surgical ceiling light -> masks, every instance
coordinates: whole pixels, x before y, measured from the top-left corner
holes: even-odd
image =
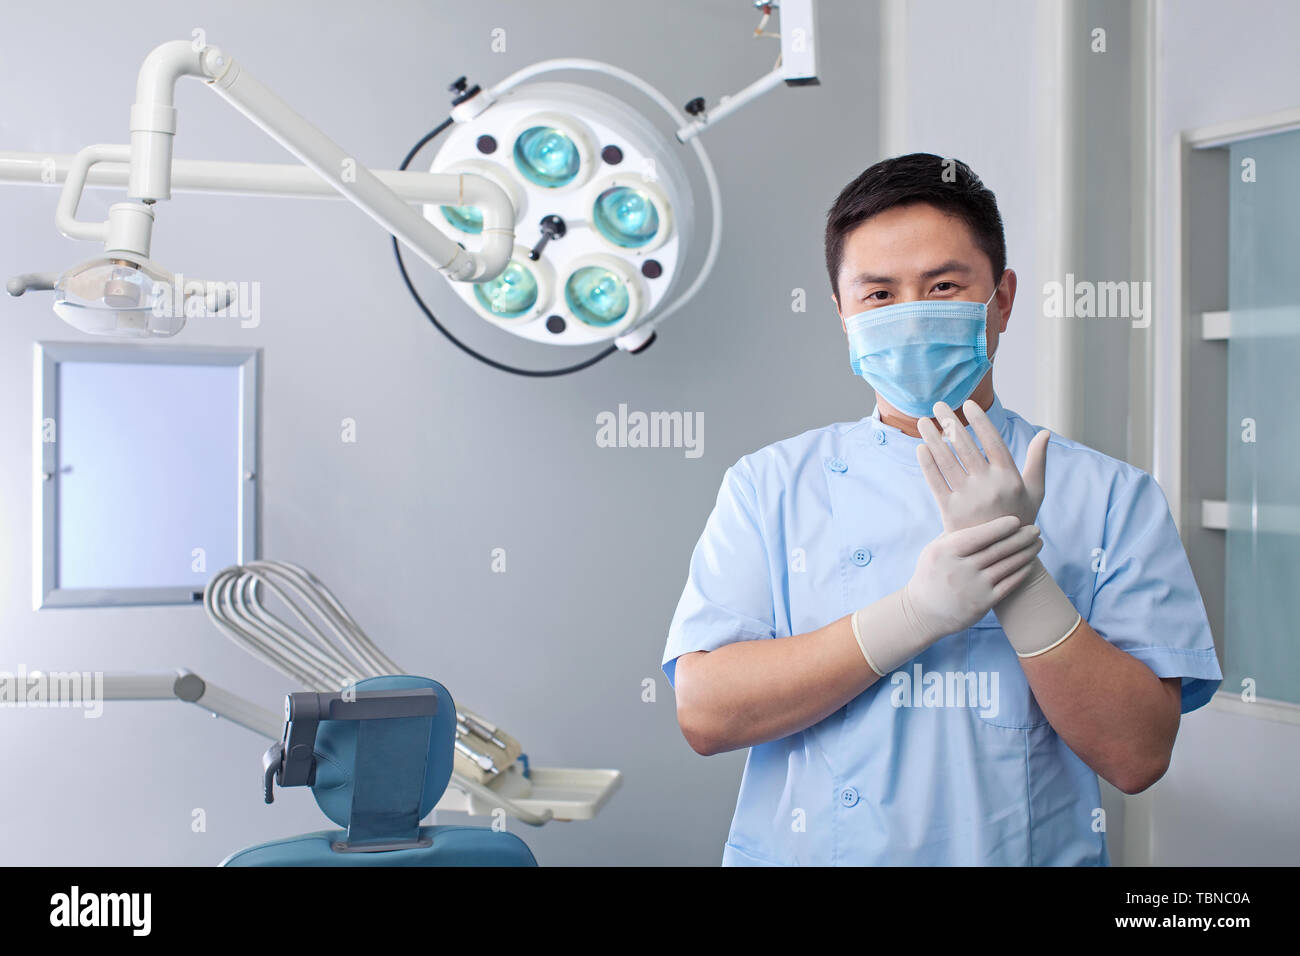
[[[464,110],[463,118],[445,135],[429,167],[432,172],[470,171],[512,183],[516,234],[539,245],[517,247],[503,276],[489,284],[454,287],[464,302],[484,319],[520,337],[544,343],[584,346],[610,342],[634,352],[648,343],[655,321],[682,288],[694,229],[694,208],[687,171],[668,137],[618,99],[602,91],[569,83],[532,81],[481,92],[456,108]],[[461,207],[429,206],[425,210],[430,221],[456,228],[469,250],[481,243],[477,219]],[[550,61],[552,69],[589,69],[627,79],[622,71],[593,61]],[[701,147],[702,163],[710,192],[716,195],[717,182]],[[563,222],[563,234],[545,235],[541,221]]]
[[[716,176],[698,134],[776,85],[816,84],[814,0],[787,0],[781,6],[781,54],[774,69],[709,111],[698,97],[681,113],[652,85],[621,68],[593,60],[561,59],[532,64],[486,90],[457,81],[450,117],[421,141],[397,171],[371,171],[358,163],[218,48],[188,41],[165,43],[150,53],[139,72],[129,145],[90,145],[72,157],[0,152],[0,181],[63,183],[55,221],[62,234],[103,244],[103,253],[60,273],[28,273],[8,280],[12,296],[36,289],[54,290],[56,314],[82,332],[139,337],[175,335],[198,304],[200,315],[221,311],[231,294],[221,282],[183,281],[149,257],[156,203],[171,198],[172,189],[286,196],[342,196],[354,202],[392,235],[403,278],[425,314],[459,348],[505,371],[542,376],[573,371],[617,350],[639,352],[653,340],[655,326],[685,305],[705,283],[717,259],[721,233],[721,200]],[[301,166],[173,160],[175,83],[183,77],[197,77],[286,148]],[[407,273],[399,242],[444,275],[469,309],[498,328],[531,341],[561,345],[607,345],[597,357],[564,369],[530,372],[490,360],[459,341],[427,308]],[[559,70],[594,72],[630,86],[652,101],[677,127],[671,138],[617,96],[575,83],[536,80]],[[711,235],[691,283],[685,281],[693,250],[696,204],[677,146],[693,149],[709,196]],[[125,186],[128,201],[112,204],[106,222],[79,221],[75,213],[86,186]],[[406,169],[419,147],[447,130],[426,173]],[[778,4],[753,4],[765,13],[757,36]]]

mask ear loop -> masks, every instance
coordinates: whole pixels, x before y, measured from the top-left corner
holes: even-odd
[[[1000,286],[1000,278],[995,286],[992,294],[985,304],[986,314],[986,321],[987,319],[987,310],[996,296],[998,289]],[[991,367],[994,362],[996,357],[997,348],[995,347],[994,352],[988,356],[990,365]],[[999,346],[1000,344],[1000,335],[999,337]]]

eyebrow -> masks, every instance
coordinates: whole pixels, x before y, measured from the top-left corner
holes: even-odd
[[[973,271],[971,266],[957,260],[950,260],[920,274],[922,279],[932,279],[944,274],[955,273],[965,275],[970,275]],[[852,286],[868,284],[896,284],[899,280],[890,276],[879,276],[861,272],[848,283]]]

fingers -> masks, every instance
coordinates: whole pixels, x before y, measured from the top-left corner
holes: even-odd
[[[1027,449],[1023,477],[1024,484],[1031,500],[1037,505],[1041,505],[1045,491],[1045,462],[1050,434],[1048,430],[1044,429],[1035,434]]]
[[[1009,575],[1020,570],[1030,563],[1042,548],[1043,544],[1041,537],[1037,537],[1033,542],[1008,556],[990,565],[986,570],[989,579],[995,582],[999,582]]]
[[[944,503],[951,492],[928,446],[923,444],[916,447],[918,462],[927,484],[935,499],[940,505],[942,512]]]
[[[1017,553],[1040,540],[1040,530],[1035,526],[1026,524],[1013,533],[971,556],[978,568],[989,568],[999,561]]]
[[[953,452],[931,420],[927,418],[921,418],[916,421],[919,432],[948,485],[955,490],[962,485],[966,476],[966,472],[958,461]]]
[[[986,467],[987,461],[966,430],[957,419],[954,411],[945,402],[936,402],[933,407],[934,417],[942,424],[944,437],[950,441],[960,463],[966,473],[973,473]]]
[[[993,605],[999,603],[1024,582],[1034,570],[1032,560],[1018,570],[1013,572],[995,585],[993,589]]]
[[[981,407],[972,400],[967,400],[962,406],[966,419],[976,433],[988,462],[1014,468],[1015,464],[1014,459],[997,430]]]
[[[975,526],[950,533],[950,539],[955,552],[959,556],[968,556],[1014,533],[1020,526],[1019,517],[1012,515],[1006,515]]]

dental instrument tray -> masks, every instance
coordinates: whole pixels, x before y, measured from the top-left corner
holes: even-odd
[[[487,788],[520,809],[534,815],[559,820],[585,820],[593,818],[621,784],[621,772],[613,769],[584,769],[533,767],[526,772],[517,762],[495,777]],[[472,793],[454,789],[458,783],[454,779],[435,809],[463,812],[473,815],[491,815],[498,804]]]
[[[520,743],[505,731],[462,707],[457,708],[457,735],[454,758],[456,775],[485,786],[499,796],[508,798],[517,806],[540,816],[550,811],[553,819],[572,820],[591,819],[621,783],[621,773],[616,770],[531,767]],[[458,784],[454,779],[436,809],[461,811],[475,815],[489,815],[496,805],[473,793],[454,789]]]

